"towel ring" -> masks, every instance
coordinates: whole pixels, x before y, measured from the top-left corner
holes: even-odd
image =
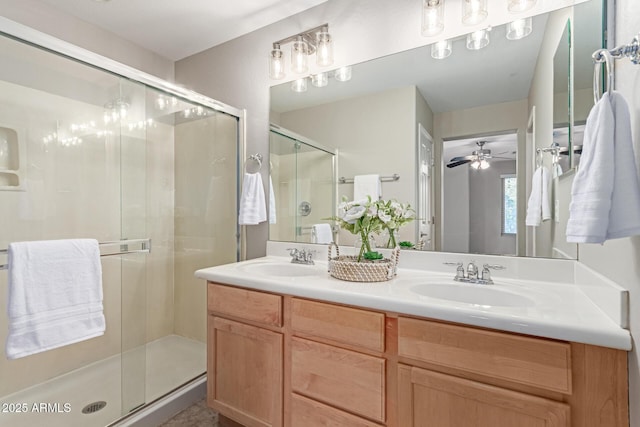
[[[263,157],[261,154],[254,154],[249,156],[245,163],[245,172],[248,173],[256,173],[260,171],[261,170]]]
[[[600,99],[601,63],[605,63],[607,78],[606,88],[602,87],[602,94],[614,89],[614,78],[613,57],[608,49],[601,49],[594,52],[592,56],[594,63],[593,88],[594,103],[597,103]]]

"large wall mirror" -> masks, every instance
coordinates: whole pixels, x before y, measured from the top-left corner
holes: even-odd
[[[335,151],[337,170],[336,195],[351,198],[353,194],[352,178],[357,175],[378,174],[383,178],[400,177],[382,182],[382,197],[410,203],[417,210],[419,218],[401,231],[400,240],[423,241],[423,249],[456,252],[577,259],[577,246],[566,244],[564,235],[572,179],[571,120],[584,120],[591,106],[583,92],[587,90],[583,76],[592,72],[591,53],[602,46],[603,1],[593,0],[571,7],[532,17],[532,32],[519,40],[511,34],[507,25],[494,27],[488,32],[489,45],[473,51],[466,36],[454,39],[444,51],[430,45],[354,65],[348,82],[330,75],[326,87],[317,87],[309,83],[305,92],[293,91],[291,82],[271,87],[271,122]],[[527,227],[525,223],[533,173],[538,166],[552,167],[559,161],[546,151],[536,160],[536,150],[551,147],[559,124],[558,116],[566,128],[565,154],[559,156],[565,173],[555,175],[549,187],[549,199],[552,215],[536,227]],[[554,87],[564,72],[566,93],[559,94]],[[339,234],[340,244],[352,244],[351,235]],[[443,52],[449,56],[436,60]]]

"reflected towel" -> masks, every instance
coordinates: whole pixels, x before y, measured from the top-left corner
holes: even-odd
[[[527,204],[526,223],[527,226],[540,226],[542,222],[551,219],[551,212],[549,196],[549,170],[545,167],[540,167],[536,169],[532,178],[532,187],[530,196]]]
[[[8,303],[9,333],[6,343],[6,354],[9,359],[15,359],[103,335],[105,328],[105,318],[103,312],[102,274],[98,241],[91,239],[73,239],[71,240],[37,241],[11,243],[8,248],[8,275],[9,283]]]
[[[272,224],[276,224],[277,219],[276,214],[276,202],[273,184],[271,176],[269,178],[269,223]]]
[[[267,216],[264,190],[262,180],[260,173],[244,173],[243,185],[239,209],[239,225],[256,225],[267,220]]]
[[[380,177],[378,174],[370,174],[368,175],[358,175],[354,177],[354,189],[353,200],[358,200],[367,199],[367,196],[370,196],[372,201],[379,200],[382,196],[382,191]]]
[[[323,223],[319,224],[314,224],[312,227],[312,243],[323,244],[328,244],[333,242],[333,235],[331,225],[327,223]]]
[[[572,185],[572,196],[566,234],[568,242],[583,243],[602,243],[606,240],[640,234],[640,188],[633,150],[629,110],[624,98],[616,92],[604,93],[600,100],[592,109],[587,120],[579,168]]]

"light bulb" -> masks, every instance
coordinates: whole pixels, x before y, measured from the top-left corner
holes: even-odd
[[[466,47],[470,50],[477,50],[481,49],[485,47],[489,44],[489,33],[488,29],[482,29],[484,30],[479,30],[471,33],[467,35]]]
[[[321,31],[318,36],[316,52],[316,59],[317,65],[323,67],[332,65],[334,61],[333,56],[333,43],[327,27],[323,27]]]
[[[320,73],[311,76],[311,81],[313,86],[318,87],[324,87],[328,85],[328,77],[327,73]]]
[[[432,58],[437,59],[443,59],[451,55],[452,51],[452,45],[451,40],[443,40],[433,44],[431,47],[431,54]]]
[[[294,80],[291,85],[291,89],[295,92],[302,93],[300,92],[305,92],[307,89],[307,80],[306,78],[302,78],[300,79]]]
[[[475,159],[475,160],[471,162],[470,167],[475,168],[473,169],[478,169],[480,166],[480,161],[477,159]]]
[[[529,35],[532,31],[532,17],[521,19],[511,22],[507,26],[507,30],[506,35],[507,39],[512,40],[516,40],[521,39]]]
[[[299,74],[305,74],[308,70],[308,45],[304,40],[302,36],[298,36],[297,40],[292,44],[292,50],[291,63],[293,72]]]
[[[444,0],[423,0],[422,17],[422,36],[430,37],[439,34],[444,28]]]
[[[479,168],[483,170],[489,168],[490,166],[489,162],[487,160],[483,159],[480,161]]]
[[[488,14],[487,9],[487,0],[463,0],[462,2],[463,6],[462,19],[463,24],[468,25],[473,25],[477,24],[481,22],[486,18]]]
[[[351,79],[352,75],[352,70],[350,66],[345,66],[347,67],[342,67],[336,70],[335,71],[334,76],[337,81],[343,82],[348,81]]]

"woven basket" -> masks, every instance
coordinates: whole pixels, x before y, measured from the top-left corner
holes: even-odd
[[[331,243],[328,248],[328,268],[329,274],[333,277],[341,280],[357,282],[378,282],[390,280],[396,275],[397,266],[400,250],[397,246],[393,251],[390,259],[385,258],[381,260],[367,260],[357,261],[358,256],[339,256],[339,248],[335,243]],[[336,256],[332,258],[333,246],[336,250]]]

